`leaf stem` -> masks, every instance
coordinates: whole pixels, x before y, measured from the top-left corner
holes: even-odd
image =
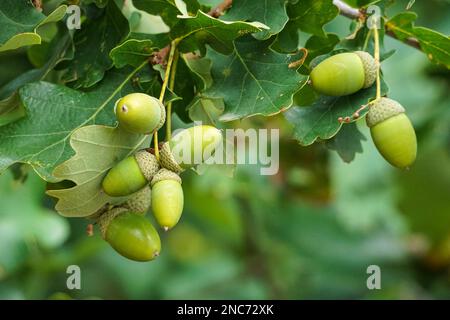
[[[179,56],[178,50],[175,50],[173,61],[173,65],[170,77],[169,88],[172,92],[174,90],[177,67]],[[167,105],[166,120],[166,141],[170,140],[171,138],[171,131],[172,133],[171,123],[172,105],[172,101],[169,101]]]
[[[178,43],[179,40],[176,39],[172,41],[171,45],[170,52],[167,63],[166,69],[162,86],[160,94],[159,101],[164,104],[164,98],[167,86],[169,81],[171,70],[172,65],[174,58],[176,47]],[[159,151],[158,136],[158,132],[156,131],[155,130],[153,139],[154,143],[154,150],[156,158],[159,162]]]
[[[159,99],[162,103],[164,101],[164,97],[167,86],[169,81],[171,68],[172,66],[175,54],[176,48],[178,41],[174,40],[171,44],[170,54],[169,55],[166,69],[164,79],[162,86],[160,95]]]
[[[379,37],[379,33],[376,24],[373,25],[375,25],[373,29],[374,35],[374,57],[376,62],[378,66],[376,76],[376,97],[375,101],[379,100],[381,97],[381,89],[380,70],[381,66],[380,65],[380,52]]]
[[[362,50],[365,51],[367,50],[368,44],[370,39],[372,35],[372,29],[370,29],[367,34]]]

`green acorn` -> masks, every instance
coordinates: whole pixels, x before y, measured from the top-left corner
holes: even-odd
[[[164,143],[160,151],[160,163],[162,167],[174,172],[179,173],[196,165],[202,163],[212,156],[222,142],[222,136],[220,130],[212,126],[206,125],[199,125],[183,130],[175,135],[168,142]]]
[[[397,102],[388,98],[382,98],[373,103],[370,108],[366,118],[367,125],[370,127],[371,135],[375,145],[382,156],[392,165],[399,168],[408,168],[413,164],[416,158],[417,150],[417,142],[415,132],[410,120],[405,113],[405,109]]]
[[[161,253],[161,243],[160,238],[156,230],[153,226],[144,216],[131,212],[125,208],[118,207],[111,210],[102,215],[98,221],[102,236],[119,254],[129,259],[137,261],[149,261],[154,259]]]
[[[184,201],[183,191],[181,185],[181,178],[175,173],[162,167],[151,181],[152,191],[152,198],[151,203],[152,207],[152,211],[159,225],[166,231],[174,227],[178,222],[182,214]]]
[[[113,197],[126,196],[134,193],[138,191],[148,184],[159,169],[159,165],[155,156],[145,150],[141,150],[134,155],[126,158],[121,161],[110,170],[105,177],[102,183],[102,187],[105,193]]]
[[[123,204],[123,206],[133,212],[144,215],[146,214],[151,205],[151,189],[148,185],[143,188],[137,192],[131,195],[129,199]]]
[[[343,96],[352,94],[362,89],[372,86],[376,79],[376,76],[379,65],[369,53],[362,51],[356,51],[356,52],[336,54],[326,59],[312,69],[310,76],[313,88],[319,93],[330,96]]]
[[[156,98],[142,93],[132,93],[118,100],[115,107],[115,113],[121,127],[130,132],[144,134],[150,134],[160,129],[163,125],[165,121],[166,114],[164,105]]]

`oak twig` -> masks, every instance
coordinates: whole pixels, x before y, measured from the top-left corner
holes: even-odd
[[[351,19],[360,19],[365,18],[365,13],[357,9],[350,6],[344,2],[340,0],[333,0],[333,4],[339,9],[341,15]],[[403,42],[408,45],[419,50],[421,50],[420,44],[418,40],[416,38],[410,37],[401,42]],[[391,29],[390,31],[387,25],[386,28],[386,35],[387,35],[397,40],[401,41],[395,34]]]

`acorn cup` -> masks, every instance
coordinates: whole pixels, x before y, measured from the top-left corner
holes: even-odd
[[[191,168],[205,161],[212,156],[222,142],[222,134],[217,128],[207,125],[200,125],[183,130],[175,135],[167,142],[162,145],[160,152],[160,166],[176,173],[180,173],[187,169]]]
[[[166,231],[174,227],[178,222],[182,214],[184,202],[183,190],[181,186],[182,180],[177,174],[167,169],[161,168],[151,181],[152,191],[152,196],[151,203],[153,215],[160,226]]]
[[[164,124],[166,116],[165,106],[157,98],[141,93],[132,93],[118,100],[114,110],[120,126],[131,133],[150,134],[160,129]]]
[[[371,87],[375,81],[377,72],[379,65],[373,57],[368,53],[364,51],[355,51],[357,52],[342,53],[334,55],[326,59],[313,68],[310,74],[310,77],[313,88],[319,93],[329,96],[343,96],[352,94],[362,89]]]
[[[126,258],[137,261],[150,261],[156,258],[161,253],[161,243],[160,238],[156,230],[150,222],[142,215],[134,213],[123,207],[118,207],[108,211],[101,216],[97,221],[99,225],[102,237],[105,240],[110,244],[113,249]]]
[[[372,104],[366,117],[366,122],[370,129],[371,135],[375,145],[382,156],[392,165],[402,169],[410,167],[415,162],[417,151],[417,142],[415,132],[410,120],[405,113],[405,109],[396,101],[388,98],[381,98]]]
[[[148,185],[143,188],[137,192],[131,195],[129,199],[122,205],[123,207],[128,209],[133,212],[138,214],[145,215],[147,212],[151,205],[151,189],[149,185]]]
[[[113,197],[117,197],[130,195],[140,190],[148,184],[159,169],[158,161],[154,155],[145,150],[140,150],[135,155],[127,157],[111,168],[105,177],[102,182],[102,188],[106,194]]]

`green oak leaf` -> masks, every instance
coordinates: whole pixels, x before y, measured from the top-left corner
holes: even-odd
[[[197,88],[203,84],[203,81],[201,77],[190,69],[186,61],[189,60],[184,57],[180,56],[177,67],[174,88],[174,92],[177,96],[182,97],[182,100],[173,102],[173,109],[182,120],[186,122],[190,122],[190,121],[187,109],[192,100],[194,99],[197,93]]]
[[[152,34],[136,32],[131,32],[128,37],[127,40],[147,40],[152,42],[152,46],[158,48],[163,48],[170,44],[170,40],[169,35],[168,33],[162,33]]]
[[[168,89],[164,98],[164,103],[173,102],[173,109],[182,120],[187,122],[191,122],[188,111],[193,100],[200,91],[210,86],[213,80],[210,73],[211,63],[210,59],[187,58],[187,55],[181,55],[178,60],[175,80],[173,91]],[[159,71],[160,77],[152,73],[138,74],[139,80],[139,86],[140,90],[154,96],[158,96],[161,89],[161,78],[163,78],[165,70],[159,67],[161,65],[155,65],[155,69]]]
[[[168,33],[170,30],[169,26],[167,25],[159,15],[153,15],[141,10],[139,10],[134,6],[132,1],[123,1],[122,0],[123,4],[121,8],[122,12],[129,22],[130,26],[131,33],[138,33],[150,35],[165,33]]]
[[[225,103],[225,112],[221,117],[221,121],[228,121],[253,116],[258,114],[267,116],[275,114],[290,107],[293,101],[293,95],[305,85],[307,77],[301,75],[288,67],[289,56],[272,51],[269,47],[270,43],[257,40],[251,37],[247,37],[241,41],[235,41],[233,53],[227,56],[208,50],[207,58],[211,59],[212,63],[211,75],[214,81],[211,87],[204,92],[205,96],[212,98],[223,98]]]
[[[97,7],[102,8],[103,8],[107,5],[109,0],[83,0],[81,1],[85,4],[90,4],[94,3]]]
[[[179,46],[180,51],[185,52],[191,52],[199,49],[203,56],[206,51],[205,44],[209,45],[215,50],[224,54],[230,54],[233,50],[233,40],[248,33],[253,33],[268,28],[259,22],[251,23],[236,21],[223,21],[212,17],[199,10],[195,17],[185,16],[179,17],[179,21],[171,30],[170,35],[172,39],[181,39]]]
[[[182,120],[186,122],[190,122],[189,116],[187,110],[188,106],[195,97],[199,90],[200,89],[205,87],[205,78],[206,74],[199,74],[207,72],[207,70],[199,70],[206,66],[194,66],[195,63],[191,63],[189,59],[184,55],[180,55],[178,60],[174,85],[173,92],[166,91],[166,94],[170,93],[170,96],[176,97],[176,99],[172,99],[174,103],[172,109],[180,118]],[[153,67],[160,72],[162,78],[164,78],[165,70],[160,65],[156,65]],[[165,97],[165,102],[168,101],[169,96]],[[159,85],[155,83],[155,89]]]
[[[298,49],[299,43],[299,30],[313,34],[309,41],[314,41],[317,45],[314,47],[318,48],[319,43],[324,45],[324,50],[335,42],[336,35],[326,34],[323,29],[324,25],[336,17],[337,9],[330,0],[308,1],[293,1],[287,6],[290,19],[281,32],[277,34],[274,42],[271,47],[278,52],[294,52]]]
[[[60,85],[43,82],[37,82],[26,85],[19,90],[20,97],[27,113],[26,117],[0,128],[0,172],[17,162],[30,164],[44,180],[54,182],[59,180],[51,174],[55,167],[62,162],[66,161],[73,153],[69,145],[69,139],[74,130],[86,125],[93,124],[113,125],[116,121],[113,110],[115,101],[121,96],[135,91],[129,81],[138,70],[120,69],[122,71],[112,70],[107,73],[105,79],[97,86],[86,92],[82,92]]]
[[[168,26],[171,27],[178,22],[177,16],[183,14],[178,8],[174,0],[133,0],[133,5],[138,9],[146,12],[153,15],[157,15],[161,17]]]
[[[304,32],[319,36],[325,37],[326,35],[323,29],[323,26],[335,18],[339,13],[339,9],[334,5],[332,0],[302,0],[288,5],[287,10],[289,16],[290,22],[294,23],[298,28]]]
[[[132,84],[136,91],[148,94],[148,95],[159,98],[160,93],[162,88],[162,81],[161,76],[159,71],[152,69],[144,69],[137,73],[132,79]],[[182,98],[178,96],[172,91],[168,88],[166,88],[164,99],[164,103],[173,102],[173,101],[182,100]]]
[[[65,16],[67,7],[66,5],[58,6],[50,15],[46,16],[40,12],[33,6],[31,1],[4,0],[0,2],[0,24],[2,27],[2,31],[0,34],[0,52],[19,48],[25,46],[37,44],[41,44],[41,37],[37,32],[38,28],[48,23],[60,21]]]
[[[16,120],[19,118],[10,116],[15,113],[18,116],[24,116],[25,112],[13,112],[14,109],[20,108],[20,101],[18,91],[19,88],[28,83],[40,80],[46,77],[46,76],[58,63],[67,58],[66,54],[72,43],[71,35],[66,30],[60,32],[60,34],[53,39],[49,46],[49,58],[45,64],[42,67],[30,70],[20,75],[0,88],[0,126]]]
[[[18,107],[13,108],[6,112],[1,114],[0,119],[0,127],[8,124],[18,120],[26,115],[26,112],[23,106],[20,102],[20,98],[18,94],[13,94],[8,98],[2,101],[0,105],[0,107],[5,105],[8,109],[10,105],[15,105]]]
[[[153,44],[151,40],[140,40],[130,39],[117,46],[110,52],[110,56],[116,68],[121,68],[127,65],[130,65],[134,67],[138,67],[140,65],[150,57],[158,48],[153,47],[152,44]]]
[[[334,50],[336,46],[341,42],[338,36],[332,33],[327,33],[325,37],[321,37],[313,35],[307,40],[304,46],[308,53],[303,65],[298,71],[302,74],[310,74],[312,67],[316,66],[318,60],[322,61],[327,57],[333,54],[336,54],[337,51],[343,52],[344,51],[349,51],[349,50],[342,48]],[[303,56],[303,52],[299,52],[301,58]]]
[[[386,24],[386,28],[394,33],[402,41],[412,37],[418,40],[422,50],[432,62],[442,64],[448,68],[450,68],[450,37],[430,29],[422,27],[415,27],[414,22],[417,18],[417,14],[412,12],[405,12],[397,15],[390,19]]]
[[[294,127],[294,137],[301,145],[306,146],[312,144],[318,139],[326,140],[332,138],[338,133],[342,126],[338,119],[340,117],[350,116],[359,108],[367,103],[376,96],[376,87],[375,85],[367,89],[364,89],[352,95],[337,97],[320,96],[313,104],[307,107],[293,107],[284,113],[285,117]],[[388,87],[383,80],[381,88],[381,95],[386,95],[388,91]],[[368,110],[366,109],[360,113],[360,117],[364,117]]]
[[[277,34],[271,48],[278,52],[283,53],[290,53],[294,52],[298,50],[299,42],[299,37],[298,28],[294,21],[289,21],[285,26],[281,32]]]
[[[198,79],[202,79],[197,84],[199,89],[202,90],[209,88],[212,85],[213,81],[211,74],[211,69],[212,63],[210,59],[203,58],[201,59],[184,59],[187,66],[194,74],[196,74]]]
[[[339,37],[335,34],[331,33],[327,33],[325,37],[321,37],[314,35],[309,38],[306,42],[305,47],[308,51],[308,56],[305,62],[307,64],[315,58],[321,55],[327,54],[327,53],[331,52],[334,48],[340,41]]]
[[[185,16],[191,15],[195,15],[200,8],[201,6],[197,0],[174,0],[177,7],[180,12]]]
[[[68,66],[68,69],[62,80],[69,82],[73,82],[73,88],[90,87],[102,80],[105,72],[113,66],[113,62],[109,56],[110,51],[128,35],[129,31],[129,27],[128,22],[118,8],[114,1],[110,1],[104,10],[102,10],[100,17],[88,20],[82,25],[81,30],[77,31],[74,36],[75,50],[74,58]]]
[[[362,141],[366,141],[366,138],[361,132],[358,128],[356,122],[352,122],[348,124],[344,124],[339,132],[331,139],[326,141],[326,145],[329,149],[337,152],[344,162],[349,163],[355,159],[356,153],[363,153]]]
[[[254,35],[256,38],[261,40],[270,38],[271,36],[280,32],[289,20],[286,10],[286,0],[267,0],[263,1],[247,0],[234,0],[232,6],[222,18],[223,19],[229,21],[234,21],[238,20],[247,21],[257,21],[262,23],[270,28],[269,30],[264,30]]]
[[[219,98],[207,98],[199,96],[192,101],[188,107],[189,112],[189,116],[192,121],[200,122],[203,124],[207,124],[216,126],[218,120],[223,113],[225,108],[224,104],[223,99]]]
[[[55,208],[61,215],[68,217],[86,217],[92,215],[106,204],[118,204],[125,199],[112,198],[104,193],[101,186],[104,177],[110,169],[121,160],[150,144],[150,137],[138,134],[129,133],[117,127],[116,128],[99,125],[92,125],[82,127],[73,132],[70,138],[70,144],[75,153],[73,157],[57,166],[52,174],[59,180],[69,180],[75,182],[76,186],[67,189],[53,190],[46,191],[49,195],[58,198]]]
[[[395,33],[399,40],[405,40],[409,37],[413,37],[414,35],[412,31],[414,22],[418,16],[413,12],[404,12],[406,13],[401,13],[397,15],[392,18],[386,23],[386,27],[391,30]]]

